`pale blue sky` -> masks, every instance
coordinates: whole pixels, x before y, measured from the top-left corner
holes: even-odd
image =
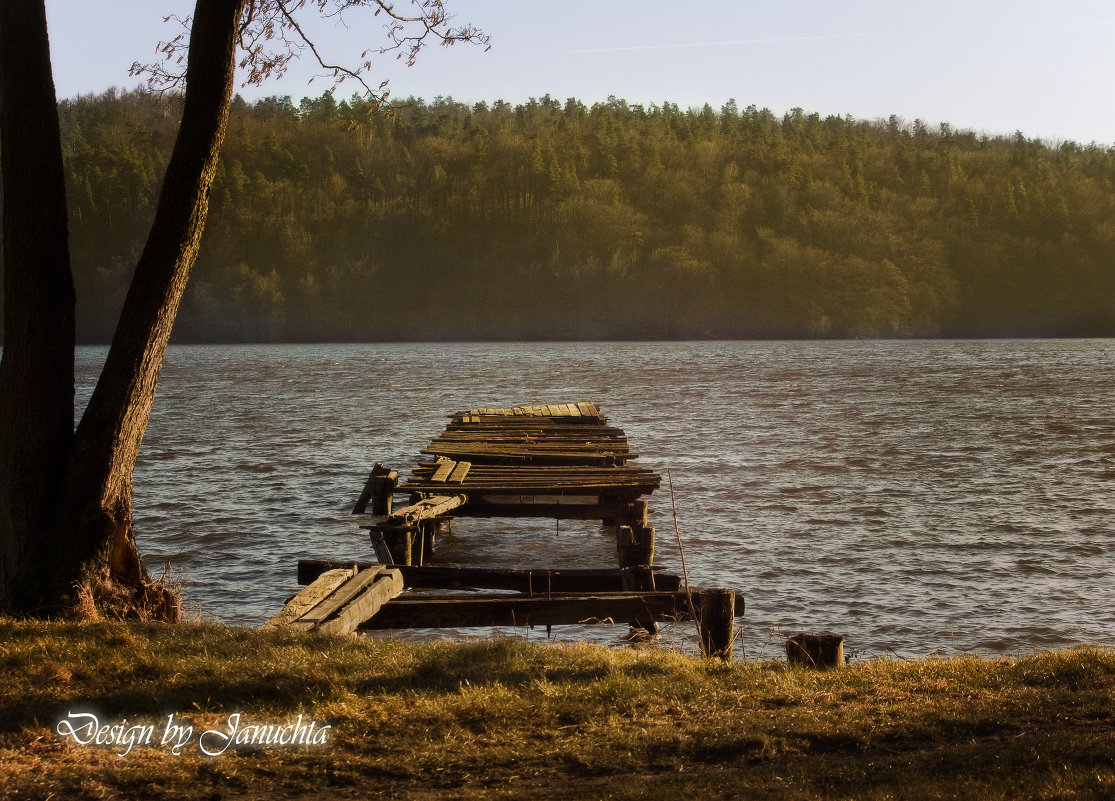
[[[718,109],[731,97],[741,108],[752,104],[782,113],[792,108],[871,120],[891,115],[993,134],[1021,131],[1029,137],[1115,145],[1115,108],[1111,89],[1115,73],[1115,3],[1110,0],[941,0],[929,4],[892,0],[672,0],[446,0],[459,21],[476,23],[492,36],[492,51],[462,46],[426,50],[416,66],[405,70],[386,56],[369,84],[390,76],[393,98],[449,96],[464,102],[501,99],[516,103],[548,93],[561,100],[574,96],[588,104],[615,95],[633,103],[677,102],[681,107],[709,104]],[[137,83],[127,72],[132,60],[151,60],[157,42],[174,34],[161,18],[169,12],[188,13],[193,4],[182,0],[47,0],[57,92],[61,98]],[[335,25],[316,26],[314,35],[333,58],[355,64],[362,49],[382,43],[382,22],[369,17],[347,30]],[[282,81],[242,92],[246,97],[318,95],[330,85],[322,78],[307,86],[313,65],[306,61]],[[337,91],[347,97],[356,89],[347,83]]]

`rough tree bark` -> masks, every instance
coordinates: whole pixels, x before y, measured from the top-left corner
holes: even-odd
[[[0,5],[0,165],[4,178],[3,235],[5,310],[5,339],[0,370],[0,606],[16,609],[37,606],[51,570],[51,544],[43,542],[69,453],[73,434],[74,372],[74,291],[69,260],[65,186],[58,118],[50,64],[44,3],[40,0],[4,0]]]
[[[132,534],[132,471],[149,417],[164,356],[176,313],[200,244],[212,184],[226,128],[234,79],[239,17],[244,0],[198,0],[192,24],[182,122],[160,194],[154,223],[137,266],[102,374],[76,433],[73,429],[73,293],[66,247],[65,200],[61,155],[42,0],[4,0],[0,44],[4,52],[1,85],[5,182],[5,341],[0,428],[28,441],[4,443],[5,461],[0,479],[0,501],[4,503],[0,598],[8,608],[68,602],[77,575],[106,566],[117,581],[140,588],[146,577]],[[24,380],[42,380],[42,358],[69,365],[69,375],[50,375],[49,386],[30,388]],[[68,307],[68,332],[58,344],[41,329],[62,316],[59,305]],[[51,147],[21,150],[21,145],[50,127],[46,118],[53,118]],[[24,94],[43,108],[41,121],[24,123]],[[52,554],[31,569],[30,561],[46,549],[28,544],[45,535],[52,541]],[[35,409],[39,397],[57,407],[63,400],[68,408],[63,437],[60,411]],[[8,174],[8,161],[30,173],[21,185]],[[23,65],[28,48],[26,36],[35,40],[38,63]],[[45,209],[54,209],[48,231],[35,219]],[[57,241],[60,252],[40,256],[35,249]],[[44,77],[47,85],[18,86],[23,79]],[[46,447],[56,456],[44,463],[34,451]],[[41,186],[42,175],[57,173],[57,181]],[[39,305],[19,308],[25,295]]]
[[[54,591],[62,593],[77,569],[107,563],[114,578],[137,586],[146,578],[132,531],[132,471],[149,419],[163,360],[179,304],[198,253],[208,206],[208,200],[225,134],[234,83],[238,25],[242,0],[199,0],[193,17],[182,122],[164,180],[152,228],[134,274],[101,376],[76,432],[60,496],[55,525],[60,547]]]

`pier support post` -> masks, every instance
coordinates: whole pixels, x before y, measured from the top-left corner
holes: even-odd
[[[391,515],[393,496],[398,480],[398,473],[381,466],[378,475],[373,468],[371,497],[372,509],[372,515]]]
[[[377,559],[380,563],[385,565],[393,563],[393,557],[387,545],[383,534],[373,529],[370,533],[371,540]]]
[[[415,529],[408,527],[401,527],[396,529],[377,529],[371,531],[372,542],[379,560],[384,564],[412,565]]]
[[[717,656],[726,661],[731,661],[734,632],[735,606],[735,591],[728,589],[710,589],[693,591],[693,601],[698,620],[702,654],[707,657]]]
[[[363,490],[353,509],[353,514],[364,514],[370,502],[372,509],[370,514],[384,516],[391,513],[392,498],[397,484],[398,473],[387,468],[379,462],[375,463]]]
[[[443,526],[448,525],[448,521],[441,518],[435,518],[420,521],[412,549],[416,546],[418,551],[417,558],[414,564],[418,566],[425,565],[433,555],[436,539],[436,534]]]
[[[627,567],[649,565],[653,564],[655,530],[653,526],[635,525],[621,525],[616,528],[617,553],[620,567]]]

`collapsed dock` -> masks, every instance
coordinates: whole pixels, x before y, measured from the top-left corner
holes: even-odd
[[[299,583],[309,585],[266,624],[338,633],[372,629],[625,623],[654,632],[659,621],[697,620],[702,652],[730,658],[735,616],[744,610],[731,589],[690,589],[680,577],[660,572],[654,565],[655,527],[649,524],[647,496],[659,488],[662,479],[655,471],[628,464],[639,456],[631,451],[624,430],[610,425],[595,403],[584,402],[471,409],[453,414],[444,432],[430,442],[404,482],[397,471],[376,463],[353,510],[359,525],[368,531],[378,561],[359,563],[331,560],[300,560]],[[453,518],[476,518],[552,518],[558,520],[599,520],[604,534],[615,538],[617,567],[573,570],[538,568],[507,570],[436,564],[437,537],[448,534]],[[404,505],[395,505],[396,496],[406,496]]]

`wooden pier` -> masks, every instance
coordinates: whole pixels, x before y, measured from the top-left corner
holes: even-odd
[[[648,522],[648,496],[661,485],[658,473],[628,464],[639,455],[631,451],[623,430],[610,426],[595,404],[584,402],[466,410],[453,414],[444,432],[431,441],[409,477],[400,484],[398,472],[376,463],[353,510],[361,527],[368,529],[378,563],[359,563],[304,560],[299,563],[299,582],[308,586],[268,623],[343,634],[359,629],[578,624],[615,621],[654,631],[658,621],[697,619],[703,653],[730,658],[735,616],[743,611],[732,590],[688,589],[678,576],[661,573],[653,566],[655,530]],[[545,517],[560,520],[598,520],[616,543],[617,568],[566,570],[536,569],[504,570],[432,565],[437,538],[453,518],[496,518]],[[406,495],[405,505],[395,505],[396,495]]]

